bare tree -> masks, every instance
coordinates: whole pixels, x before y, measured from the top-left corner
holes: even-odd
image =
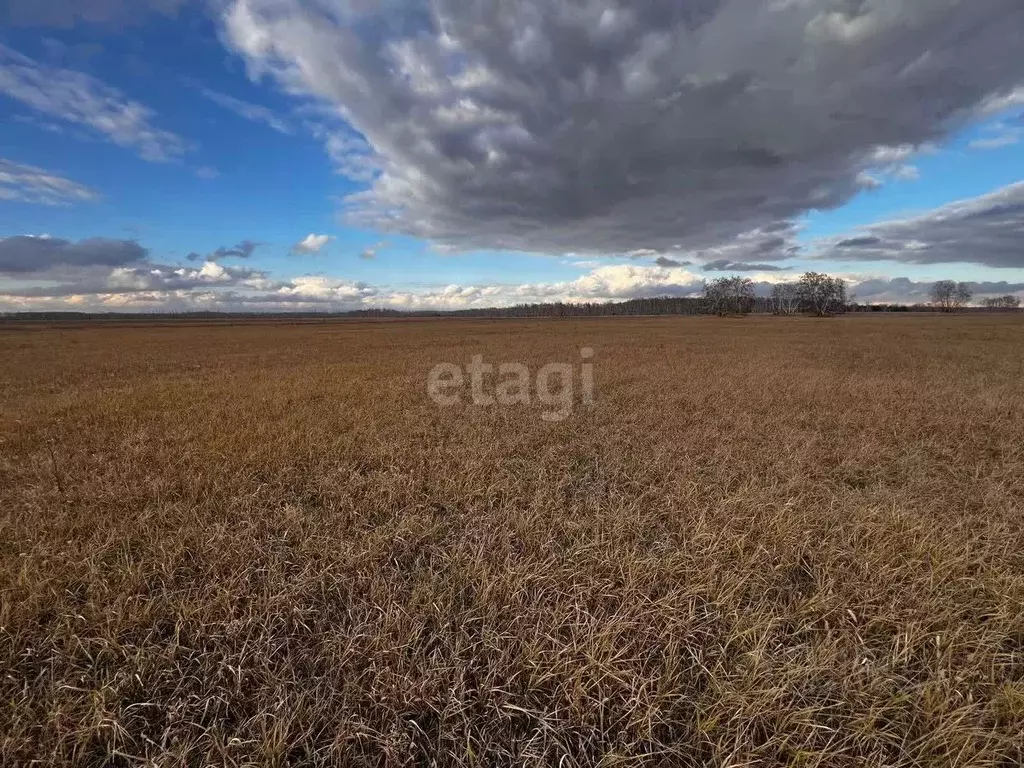
[[[821,317],[831,315],[845,311],[847,300],[847,291],[845,282],[841,279],[832,277],[824,273],[808,272],[801,277],[797,287],[801,310]]]
[[[944,312],[954,312],[966,306],[970,301],[973,295],[967,284],[962,282],[958,283],[951,280],[943,280],[935,283],[931,290],[931,303]]]
[[[752,311],[755,301],[755,295],[753,283],[750,279],[739,276],[718,278],[704,285],[704,293],[705,311],[723,316],[733,314],[748,314]]]
[[[992,297],[984,299],[983,304],[984,308],[999,310],[1019,310],[1021,302],[1019,298],[1013,295],[1007,295],[1000,297]]]
[[[790,315],[794,314],[799,310],[800,302],[800,295],[798,283],[780,283],[773,286],[770,303],[772,313],[778,315]]]

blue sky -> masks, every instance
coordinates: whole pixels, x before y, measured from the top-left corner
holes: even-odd
[[[234,0],[230,2],[75,3],[48,0],[0,9],[0,221],[0,309],[345,309],[364,306],[455,307],[547,300],[615,300],[644,295],[692,294],[702,279],[741,270],[764,286],[810,269],[844,275],[866,300],[921,300],[930,281],[947,277],[977,283],[976,294],[1024,292],[1024,247],[1013,247],[1024,213],[1024,65],[1009,55],[1024,30],[1019,6],[997,0],[969,8],[916,2],[918,26],[871,2],[859,17],[838,17],[830,0],[746,22],[731,14],[737,3],[721,0],[710,20],[648,18],[613,0],[595,0],[571,18],[530,2],[496,4],[485,19],[458,16],[458,3]],[[959,77],[956,93],[942,84]]]

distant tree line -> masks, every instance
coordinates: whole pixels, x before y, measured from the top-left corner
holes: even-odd
[[[991,310],[1019,310],[1021,305],[1020,299],[1013,295],[1006,295],[1001,297],[987,298],[983,300],[983,308]]]
[[[696,298],[680,297],[654,297],[633,299],[620,302],[588,302],[576,303],[562,302],[523,304],[502,308],[477,308],[436,313],[448,316],[471,317],[593,317],[616,316],[667,315],[694,315],[702,312],[702,301]]]

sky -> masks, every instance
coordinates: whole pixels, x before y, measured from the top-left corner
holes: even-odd
[[[860,302],[925,302],[934,280],[970,282],[976,298],[1024,292],[1024,8],[1020,0],[563,0],[0,0],[0,311],[326,311],[372,308],[455,309],[550,301],[616,301],[639,297],[699,295],[703,281],[735,273],[750,277],[761,292],[810,270],[841,276]]]

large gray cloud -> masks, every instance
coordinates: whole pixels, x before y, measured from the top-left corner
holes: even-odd
[[[146,259],[149,251],[134,241],[99,238],[92,238],[74,242],[64,239],[41,236],[14,236],[0,239],[0,274],[19,275],[43,274],[60,267],[118,267],[139,263]]]
[[[980,197],[953,203],[913,217],[873,225],[853,236],[822,244],[821,257],[841,261],[892,261],[913,264],[930,264],[961,262],[1007,268],[1024,268],[1024,182],[1019,182]]]
[[[871,304],[892,303],[910,304],[921,303],[929,303],[930,293],[934,283],[929,281],[917,281],[904,277],[894,278],[871,278],[850,284],[851,291],[858,302]],[[1006,281],[983,281],[966,283],[975,296],[975,301],[985,296],[1000,296],[1010,294],[1024,294],[1024,283],[1010,283]]]
[[[232,0],[224,13],[225,39],[249,60],[254,76],[271,71],[289,92],[308,94],[331,107],[366,138],[380,174],[365,193],[349,199],[348,213],[355,221],[460,247],[611,253],[643,248],[696,250],[720,244],[742,233],[770,229],[808,210],[839,206],[873,178],[865,173],[885,159],[939,138],[1024,81],[1024,59],[1019,52],[1024,6],[1019,0],[709,0],[630,3],[613,0],[416,0],[359,4],[343,0]]]

